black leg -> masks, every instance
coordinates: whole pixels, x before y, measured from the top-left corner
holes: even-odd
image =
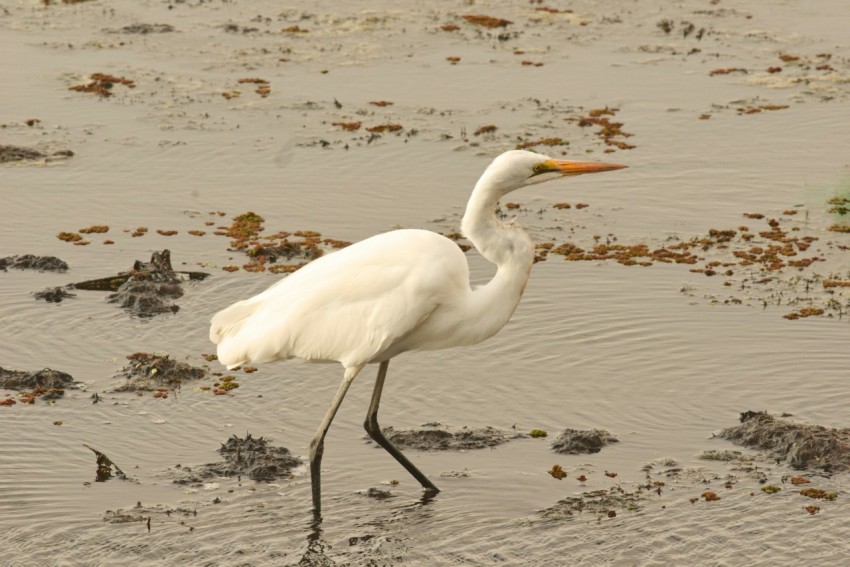
[[[380,365],[372,398],[364,424],[364,428],[372,439],[384,448],[388,452],[411,474],[419,481],[423,488],[433,493],[439,492],[438,488],[383,435],[377,420],[377,415],[383,387],[388,367],[389,361],[383,361]]]

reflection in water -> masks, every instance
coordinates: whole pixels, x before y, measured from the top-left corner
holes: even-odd
[[[302,566],[311,567],[327,566],[336,565],[336,563],[326,555],[325,551],[330,549],[330,545],[322,538],[323,530],[321,526],[321,518],[310,521],[308,530],[307,541],[307,548],[298,564]]]
[[[407,504],[389,509],[388,513],[371,518],[362,525],[368,528],[370,533],[347,537],[350,548],[357,546],[360,553],[380,563],[388,559],[387,554],[391,552],[393,560],[398,560],[404,550],[402,542],[408,540],[412,534],[416,533],[416,527],[432,517],[430,513],[424,514],[418,513],[426,510],[428,505],[435,500],[437,495],[429,491],[424,491],[420,498]],[[326,540],[322,518],[311,520],[307,528],[307,546],[297,565],[312,567],[336,565],[336,561],[331,558],[333,546]],[[369,547],[364,546],[368,541]]]

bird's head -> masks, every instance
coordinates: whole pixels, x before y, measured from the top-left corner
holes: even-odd
[[[490,165],[482,176],[482,180],[486,179],[493,188],[503,195],[519,188],[563,177],[621,169],[628,166],[607,163],[557,160],[545,155],[523,150],[512,150],[499,155]]]

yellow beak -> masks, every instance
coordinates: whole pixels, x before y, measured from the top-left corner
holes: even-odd
[[[556,160],[548,160],[540,164],[540,173],[556,172],[566,176],[570,176],[616,170],[628,167],[624,165],[595,162],[567,161]]]

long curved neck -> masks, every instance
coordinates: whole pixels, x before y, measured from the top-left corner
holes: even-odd
[[[470,321],[476,321],[475,343],[490,337],[503,327],[511,317],[521,298],[529,277],[534,258],[533,243],[527,234],[516,224],[505,225],[498,220],[495,213],[497,202],[503,194],[495,189],[485,175],[477,184],[469,200],[462,222],[462,232],[485,258],[497,266],[496,275],[485,285],[473,289],[470,298],[467,315]]]

